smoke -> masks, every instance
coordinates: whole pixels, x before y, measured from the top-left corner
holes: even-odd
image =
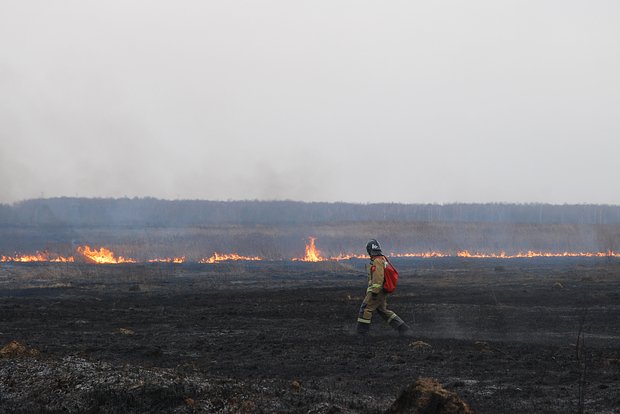
[[[333,175],[334,168],[326,159],[315,154],[309,159],[305,159],[298,153],[294,159],[276,161],[264,160],[256,162],[252,176],[245,176],[242,183],[244,193],[253,195],[248,198],[263,199],[290,199],[310,201],[319,199],[325,195],[324,187],[330,182],[329,188],[336,183],[332,182],[338,178]]]
[[[41,182],[36,170],[31,167],[23,155],[17,154],[21,151],[16,150],[14,143],[23,137],[18,123],[9,111],[5,111],[3,107],[3,101],[0,96],[0,203],[10,202],[21,199],[34,196],[46,196],[45,189]],[[0,90],[3,88],[0,84]]]
[[[19,193],[16,184],[22,185],[27,183],[27,181],[18,179],[22,175],[28,175],[26,171],[19,166],[18,158],[15,158],[10,151],[12,144],[16,139],[19,140],[21,136],[16,117],[10,110],[11,104],[9,98],[15,83],[15,77],[3,60],[0,60],[0,90],[7,93],[0,93],[0,202],[6,202],[15,200],[15,197],[19,197]]]
[[[147,13],[142,2],[41,2],[27,1],[4,4],[0,19],[0,93],[1,202],[45,196],[198,198],[203,199],[293,199],[307,201],[398,202],[451,202],[524,201],[620,203],[612,185],[618,178],[615,156],[619,151],[617,114],[619,58],[613,53],[620,7],[613,5],[583,7],[573,1],[559,15],[554,5],[515,5],[478,0],[466,6],[445,7],[429,3],[394,4],[379,8],[371,2],[298,4],[280,0],[244,5],[189,0],[180,8],[163,1],[151,1]]]

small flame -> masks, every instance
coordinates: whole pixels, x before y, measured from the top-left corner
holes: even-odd
[[[90,246],[86,245],[77,247],[77,252],[83,256],[89,261],[93,263],[102,264],[109,264],[132,263],[136,263],[136,260],[128,258],[121,256],[116,257],[116,255],[110,250],[102,246],[100,249],[92,249]]]
[[[444,252],[432,251],[428,251],[430,252],[411,253],[407,253],[393,254],[392,257],[405,258],[431,258],[450,257],[450,254]]]
[[[309,237],[309,242],[305,248],[305,254],[304,258],[293,259],[294,261],[317,262],[328,260],[322,257],[320,251],[316,248],[315,243],[316,238],[312,237]]]
[[[330,257],[329,260],[333,260],[338,261],[354,259],[364,259],[369,257],[366,255],[360,255],[350,254],[340,253],[339,255]]]
[[[225,261],[259,261],[263,260],[261,257],[255,256],[252,257],[239,255],[235,253],[229,254],[222,254],[215,252],[212,256],[208,258],[204,258],[199,261],[199,263],[215,263]]]
[[[149,259],[148,262],[151,263],[184,263],[185,261],[185,255],[180,257],[167,258],[163,258]]]

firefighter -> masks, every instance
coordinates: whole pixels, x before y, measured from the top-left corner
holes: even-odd
[[[387,308],[386,300],[388,294],[383,290],[384,276],[384,271],[387,261],[386,257],[382,253],[380,245],[377,240],[373,239],[367,243],[366,249],[370,257],[370,262],[367,266],[368,280],[368,285],[367,292],[359,311],[357,322],[357,332],[362,335],[366,335],[369,331],[372,318],[375,311],[393,328],[398,331],[400,336],[408,336],[410,330],[406,323],[394,312]]]

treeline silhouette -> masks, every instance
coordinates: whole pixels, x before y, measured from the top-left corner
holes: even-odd
[[[494,252],[505,251],[509,253],[531,250],[556,252],[603,251],[620,251],[620,206],[595,205],[499,204],[389,204],[309,203],[289,201],[237,201],[161,200],[150,198],[94,199],[82,198],[54,198],[29,200],[9,205],[0,205],[0,256],[43,250],[64,255],[74,254],[77,246],[85,244],[110,247],[118,254],[139,259],[181,256],[196,260],[217,252],[229,252],[274,259],[283,259],[302,256],[309,236],[317,237],[317,246],[326,256],[344,253],[364,254],[367,239],[378,238],[389,252],[421,252],[437,250],[454,254],[459,251]]]
[[[411,204],[383,203],[369,204],[279,201],[216,201],[194,200],[163,200],[152,198],[78,198],[62,197],[58,198],[28,200],[12,204],[0,204],[0,226],[132,227],[187,227],[225,225],[316,225],[336,223],[378,221],[389,222],[464,223],[589,224],[593,225],[620,224],[620,206],[606,205],[503,204],[499,203],[475,204]]]

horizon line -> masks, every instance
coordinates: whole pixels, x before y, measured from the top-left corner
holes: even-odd
[[[53,196],[49,197],[38,197],[19,200],[11,202],[1,201],[0,205],[14,206],[25,202],[66,199],[83,200],[111,200],[115,201],[126,200],[150,200],[170,202],[203,202],[226,203],[246,203],[250,202],[269,203],[287,203],[310,204],[343,204],[358,205],[362,206],[367,205],[412,205],[435,206],[468,205],[503,205],[508,206],[512,205],[533,206],[588,206],[611,207],[620,207],[620,204],[583,202],[579,203],[555,203],[535,201],[524,201],[520,202],[498,201],[462,202],[461,201],[441,202],[413,202],[391,201],[378,202],[348,201],[308,201],[289,199],[226,199],[186,198],[162,198],[150,196],[131,196],[115,197],[103,196],[99,197],[77,196]]]

